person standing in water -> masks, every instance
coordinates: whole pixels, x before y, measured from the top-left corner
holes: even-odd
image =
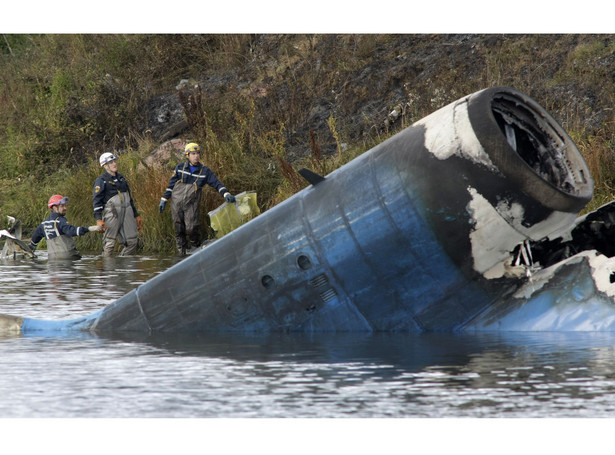
[[[176,244],[179,257],[193,252],[200,247],[199,218],[199,206],[202,190],[206,184],[217,190],[221,196],[225,197],[226,202],[235,203],[235,198],[218,179],[211,169],[199,162],[201,147],[196,143],[190,143],[185,146],[186,161],[177,165],[173,172],[166,190],[162,196],[159,206],[159,210],[162,214],[168,200],[172,200],[172,216],[176,238]]]
[[[117,155],[108,152],[101,155],[99,161],[105,172],[94,181],[93,200],[94,215],[98,225],[104,227],[103,244],[103,256],[112,256],[117,241],[124,246],[119,256],[133,255],[136,251],[138,242],[138,232],[142,227],[142,221],[137,211],[131,195],[129,186],[124,176],[118,172]]]
[[[29,247],[32,252],[35,251],[40,241],[45,238],[47,243],[48,259],[80,259],[81,257],[77,249],[73,238],[77,236],[82,236],[90,232],[98,232],[103,230],[103,227],[98,225],[87,227],[77,227],[70,225],[65,217],[67,210],[68,197],[64,197],[60,195],[52,195],[48,202],[48,206],[51,210],[51,214],[38,226],[33,235],[30,242]]]

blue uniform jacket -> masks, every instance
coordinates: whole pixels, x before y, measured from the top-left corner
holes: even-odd
[[[169,184],[164,194],[163,193],[162,199],[166,201],[171,198],[173,189],[175,185],[178,181],[189,184],[196,184],[196,188],[201,188],[206,184],[215,189],[223,196],[228,190],[218,179],[214,173],[206,166],[200,163],[196,164],[194,171],[191,171],[191,167],[189,161],[177,165],[169,182]]]
[[[107,171],[95,180],[93,192],[93,199],[94,217],[99,220],[102,219],[103,210],[106,203],[119,192],[125,193],[130,195],[130,202],[135,218],[139,216],[133,201],[128,184],[124,176],[117,172],[115,176],[110,175]]]
[[[31,239],[30,247],[34,250],[43,237],[49,240],[57,237],[60,235],[64,235],[72,237],[86,235],[89,231],[88,227],[76,227],[68,223],[65,217],[55,212],[53,212],[37,227]]]

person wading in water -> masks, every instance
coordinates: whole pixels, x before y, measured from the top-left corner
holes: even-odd
[[[33,235],[29,247],[33,253],[42,239],[46,239],[48,255],[48,259],[80,259],[81,257],[76,247],[73,237],[82,236],[90,232],[99,232],[103,230],[103,227],[98,225],[87,227],[77,227],[70,225],[65,217],[67,210],[68,197],[64,197],[60,195],[52,195],[48,202],[48,206],[51,210],[51,214],[38,226]]]
[[[235,198],[208,167],[199,162],[201,147],[196,143],[190,143],[185,146],[186,161],[177,165],[173,173],[166,190],[162,196],[159,206],[160,214],[164,211],[167,202],[170,198],[172,202],[172,217],[174,225],[178,255],[183,256],[194,252],[201,246],[199,228],[199,206],[202,190],[206,184],[217,190],[222,197],[229,203],[235,203]]]
[[[99,160],[100,164],[106,171],[94,181],[93,200],[94,216],[97,220],[97,224],[104,227],[103,244],[103,256],[112,256],[116,241],[125,246],[120,253],[120,256],[132,255],[136,252],[138,240],[138,232],[142,227],[142,221],[138,213],[132,198],[128,184],[124,176],[118,173],[117,155],[108,152],[102,154]]]

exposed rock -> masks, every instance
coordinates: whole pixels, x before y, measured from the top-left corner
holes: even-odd
[[[175,138],[177,139],[172,139],[164,143],[141,161],[139,168],[141,170],[145,168],[167,167],[171,161],[181,161],[184,156],[184,148],[186,143],[183,139]]]
[[[147,127],[153,138],[160,141],[164,141],[174,137],[186,130],[188,126],[185,117],[183,109],[176,93],[169,94],[154,97],[149,100],[147,109],[148,115],[148,123]]]

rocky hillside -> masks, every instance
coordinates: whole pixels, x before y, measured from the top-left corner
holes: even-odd
[[[447,103],[476,90],[495,85],[510,85],[534,97],[570,130],[588,131],[593,135],[612,122],[615,37],[610,35],[328,35],[4,35],[0,43],[0,113],[3,119],[0,125],[0,177],[23,174],[24,168],[14,162],[14,154],[25,161],[65,164],[68,149],[71,163],[94,158],[98,151],[112,149],[119,151],[138,148],[138,141],[152,140],[150,147],[177,136],[203,137],[208,127],[223,140],[229,137],[238,122],[247,121],[252,134],[251,153],[264,152],[256,139],[280,132],[287,159],[291,162],[310,153],[310,140],[315,141],[324,155],[333,152],[342,145],[368,144],[395,128],[407,125]]]
[[[215,118],[230,109],[248,109],[243,103],[254,102],[256,131],[265,131],[283,125],[286,140],[285,149],[289,160],[293,161],[310,153],[310,130],[314,132],[322,153],[333,153],[338,146],[331,126],[332,119],[343,144],[367,144],[393,129],[408,125],[434,110],[466,94],[492,85],[509,85],[524,91],[546,107],[566,128],[596,134],[612,120],[613,78],[615,71],[615,38],[611,36],[555,35],[424,35],[294,36],[263,35],[246,37],[246,57],[227,67],[211,68],[194,78],[182,81],[165,93],[149,99],[141,128],[150,131],[157,141],[164,141],[174,136],[191,133],[179,95],[187,96],[197,90],[202,91],[203,109]],[[234,128],[231,122],[217,127]]]

